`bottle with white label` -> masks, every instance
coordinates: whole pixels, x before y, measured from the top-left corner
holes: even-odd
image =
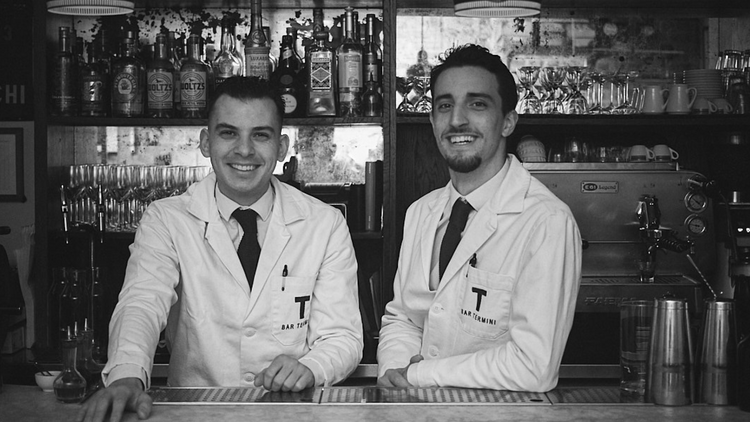
[[[244,49],[245,57],[245,66],[246,76],[255,76],[268,80],[270,76],[271,70],[269,58],[270,51],[262,25],[261,4],[261,0],[251,0],[251,28],[246,41]]]
[[[124,38],[121,43],[121,57],[113,64],[112,77],[112,88],[111,92],[112,112],[112,117],[135,117],[142,116],[144,112],[144,105],[146,70],[142,61],[138,58],[136,44],[134,38]]]
[[[338,88],[339,116],[344,117],[357,117],[361,116],[361,97],[363,89],[362,70],[363,47],[354,35],[354,23],[353,10],[350,6],[345,9],[345,37],[343,43],[337,48],[338,78]]]
[[[168,57],[167,36],[166,34],[161,33],[156,36],[156,42],[154,48],[154,57],[147,69],[147,113],[150,117],[159,118],[169,118],[173,117],[174,102],[173,99],[173,82],[174,67]]]
[[[208,91],[208,77],[209,69],[205,62],[201,61],[202,43],[202,38],[196,34],[191,34],[188,39],[187,43],[188,57],[186,62],[181,66],[180,73],[180,89],[182,113],[182,118],[207,118]]]

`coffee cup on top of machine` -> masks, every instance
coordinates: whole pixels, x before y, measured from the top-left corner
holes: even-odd
[[[654,151],[648,148],[644,145],[634,145],[630,147],[629,156],[629,162],[648,162],[654,160],[655,156]]]
[[[679,153],[668,146],[664,144],[658,144],[653,147],[654,160],[658,162],[670,162],[679,158]]]

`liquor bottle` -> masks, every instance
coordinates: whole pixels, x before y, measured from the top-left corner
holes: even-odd
[[[233,76],[242,76],[244,73],[243,59],[236,47],[235,26],[231,21],[226,18],[222,20],[222,29],[221,48],[220,52],[213,63],[214,80],[216,85]]]
[[[361,116],[361,98],[363,85],[362,76],[362,65],[363,47],[358,41],[354,39],[354,29],[353,10],[350,6],[345,9],[345,36],[342,43],[337,50],[338,76],[338,93],[339,111],[338,115],[342,117],[356,117]]]
[[[378,44],[375,32],[375,24],[377,17],[373,14],[368,14],[366,17],[366,37],[363,54],[363,68],[365,79],[368,79],[368,75],[372,75],[373,80],[378,88],[378,91],[382,93],[382,50]]]
[[[209,71],[208,67],[201,59],[202,47],[201,49],[202,40],[201,36],[197,34],[191,34],[188,39],[187,45],[188,53],[187,61],[182,65],[180,72],[181,96],[182,118],[206,118],[207,114],[208,86],[208,77]]]
[[[268,57],[269,61],[269,75],[273,73],[277,69],[279,60],[275,57],[271,51],[271,44],[270,27],[266,26],[263,26],[263,30],[266,41],[266,45],[269,49],[269,53]]]
[[[296,117],[301,116],[304,108],[304,88],[295,69],[298,67],[293,51],[293,38],[289,35],[284,35],[281,42],[280,57],[281,59],[278,67],[272,74],[271,80],[275,82],[281,91],[284,102],[284,115],[290,117]]]
[[[170,118],[174,116],[174,102],[173,98],[174,86],[174,67],[172,63],[169,59],[169,55],[167,43],[167,34],[161,33],[156,35],[156,41],[154,47],[154,56],[147,69],[147,115],[156,118]]]
[[[378,117],[382,116],[382,102],[383,104],[382,96],[379,91],[378,86],[373,79],[373,75],[371,72],[366,83],[366,89],[362,96],[362,115],[369,117]]]
[[[267,45],[266,37],[264,33],[262,25],[261,4],[261,0],[251,0],[251,28],[244,47],[246,76],[254,76],[262,78],[269,79],[270,75],[269,57],[270,49]]]
[[[144,64],[137,56],[136,44],[134,38],[126,38],[121,41],[121,57],[113,64],[112,75],[112,88],[111,92],[112,110],[113,117],[132,117],[141,116],[144,111],[144,105],[146,70]]]
[[[292,41],[291,42],[293,58],[292,61],[294,67],[295,65],[295,70],[298,74],[304,70],[304,63],[302,57],[298,54],[297,47],[297,31],[291,27],[286,27],[286,35],[290,36]]]
[[[306,65],[307,73],[309,77],[307,90],[308,94],[307,111],[307,116],[336,116],[336,108],[335,55],[334,51],[327,46],[328,34],[322,31],[314,33],[316,43],[310,49],[309,55]]]
[[[57,400],[66,403],[77,403],[85,396],[87,383],[85,379],[76,368],[77,342],[76,338],[72,335],[69,326],[66,335],[61,342],[62,344],[62,370],[53,383],[53,387]]]
[[[80,99],[82,116],[105,116],[109,97],[108,73],[103,62],[99,58],[98,47],[95,42],[87,46],[88,54],[88,61],[81,66],[80,73],[80,82],[81,92]]]
[[[174,109],[177,115],[181,115],[180,88],[180,75],[179,73],[182,65],[186,59],[184,52],[185,44],[182,37],[177,37],[175,31],[170,31],[168,34],[168,42],[170,54],[170,60],[172,63],[174,69],[173,76],[173,95]]]
[[[76,115],[78,108],[76,81],[78,73],[76,68],[75,59],[72,48],[73,41],[70,27],[59,27],[59,36],[58,51],[53,65],[52,98],[51,114],[58,116],[72,116]]]

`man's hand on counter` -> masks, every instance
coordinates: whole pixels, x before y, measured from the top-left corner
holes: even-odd
[[[412,357],[409,364],[406,367],[386,370],[383,376],[378,379],[377,386],[382,387],[394,387],[403,388],[412,387],[408,380],[407,375],[408,369],[412,364],[417,363],[423,360],[423,356],[418,354]]]
[[[315,379],[311,370],[296,359],[286,355],[278,355],[269,366],[261,371],[254,380],[254,384],[257,388],[261,386],[270,391],[288,391],[297,392],[314,385]]]
[[[152,404],[152,398],[145,392],[141,381],[137,378],[125,378],[113,382],[108,387],[98,391],[85,403],[79,411],[76,420],[78,422],[103,422],[111,409],[111,417],[107,420],[110,422],[119,422],[122,417],[124,411],[136,412],[140,420],[147,419],[150,415]]]

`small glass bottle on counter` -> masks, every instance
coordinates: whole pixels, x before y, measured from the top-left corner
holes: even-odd
[[[62,348],[62,371],[55,380],[53,384],[54,393],[58,401],[65,403],[73,403],[78,402],[85,396],[87,383],[85,379],[76,368],[77,340],[71,333],[70,327],[67,327],[66,336],[61,340]]]

